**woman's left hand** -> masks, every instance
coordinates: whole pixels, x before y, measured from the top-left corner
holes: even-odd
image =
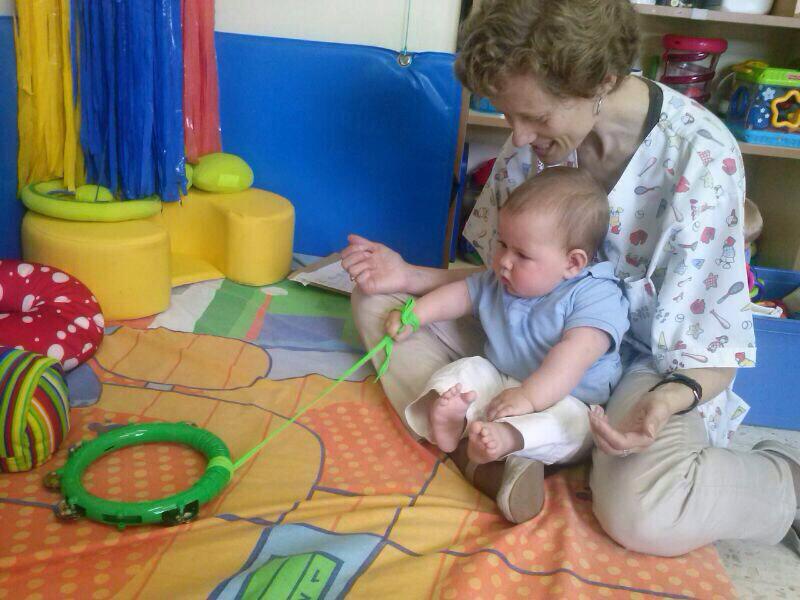
[[[591,405],[589,414],[591,431],[596,444],[603,452],[615,456],[626,456],[632,453],[641,452],[650,446],[673,414],[673,410],[669,402],[663,396],[651,392],[642,396],[619,423],[615,426],[610,423],[603,409],[598,405]]]

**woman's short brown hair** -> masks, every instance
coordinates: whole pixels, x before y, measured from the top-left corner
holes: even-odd
[[[617,85],[628,74],[638,52],[640,37],[636,15],[629,0],[483,0],[482,4],[465,22],[461,31],[460,51],[455,63],[455,72],[463,84],[473,92],[490,97],[501,91],[509,75],[532,74],[548,92],[558,97],[595,97],[608,74],[617,76]]]
[[[564,250],[583,249],[591,260],[608,233],[609,219],[609,204],[607,194],[588,172],[579,168],[556,166],[545,169],[539,174],[530,178],[513,190],[501,210],[510,215],[520,215],[529,211],[551,216],[555,219],[555,234],[561,237]]]

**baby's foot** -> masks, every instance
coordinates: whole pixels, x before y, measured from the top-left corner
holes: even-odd
[[[468,456],[471,461],[478,464],[489,463],[523,448],[523,440],[521,434],[512,426],[505,422],[475,422],[470,425],[469,433]]]
[[[452,452],[457,446],[460,440],[466,424],[466,413],[470,403],[474,401],[476,395],[474,391],[466,392],[461,392],[461,385],[457,384],[435,399],[431,405],[429,412],[429,418],[432,440],[443,452]]]

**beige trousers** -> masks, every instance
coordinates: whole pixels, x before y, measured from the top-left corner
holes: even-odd
[[[595,514],[608,535],[626,548],[653,555],[675,556],[720,539],[747,539],[764,543],[777,543],[785,536],[793,521],[797,505],[789,465],[776,455],[762,451],[744,452],[709,447],[704,422],[697,411],[681,416],[673,416],[654,444],[644,452],[623,458],[610,457],[598,450],[594,451],[591,481]],[[406,407],[414,401],[425,384],[439,368],[462,357],[482,354],[484,335],[477,319],[466,317],[453,322],[435,323],[425,327],[395,348],[389,368],[382,381],[385,392],[396,412],[405,423]],[[409,297],[405,294],[365,296],[357,291],[351,296],[355,322],[366,346],[371,347],[383,337],[385,317]],[[625,374],[606,408],[612,423],[619,421],[638,398],[658,380],[657,375],[643,371]],[[376,365],[383,360],[375,357]]]

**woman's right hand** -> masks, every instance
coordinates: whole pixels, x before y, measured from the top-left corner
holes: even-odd
[[[407,292],[409,287],[409,278],[411,266],[396,252],[384,245],[367,239],[351,233],[348,237],[349,244],[342,252],[342,266],[365,294],[379,294],[384,293]]]

